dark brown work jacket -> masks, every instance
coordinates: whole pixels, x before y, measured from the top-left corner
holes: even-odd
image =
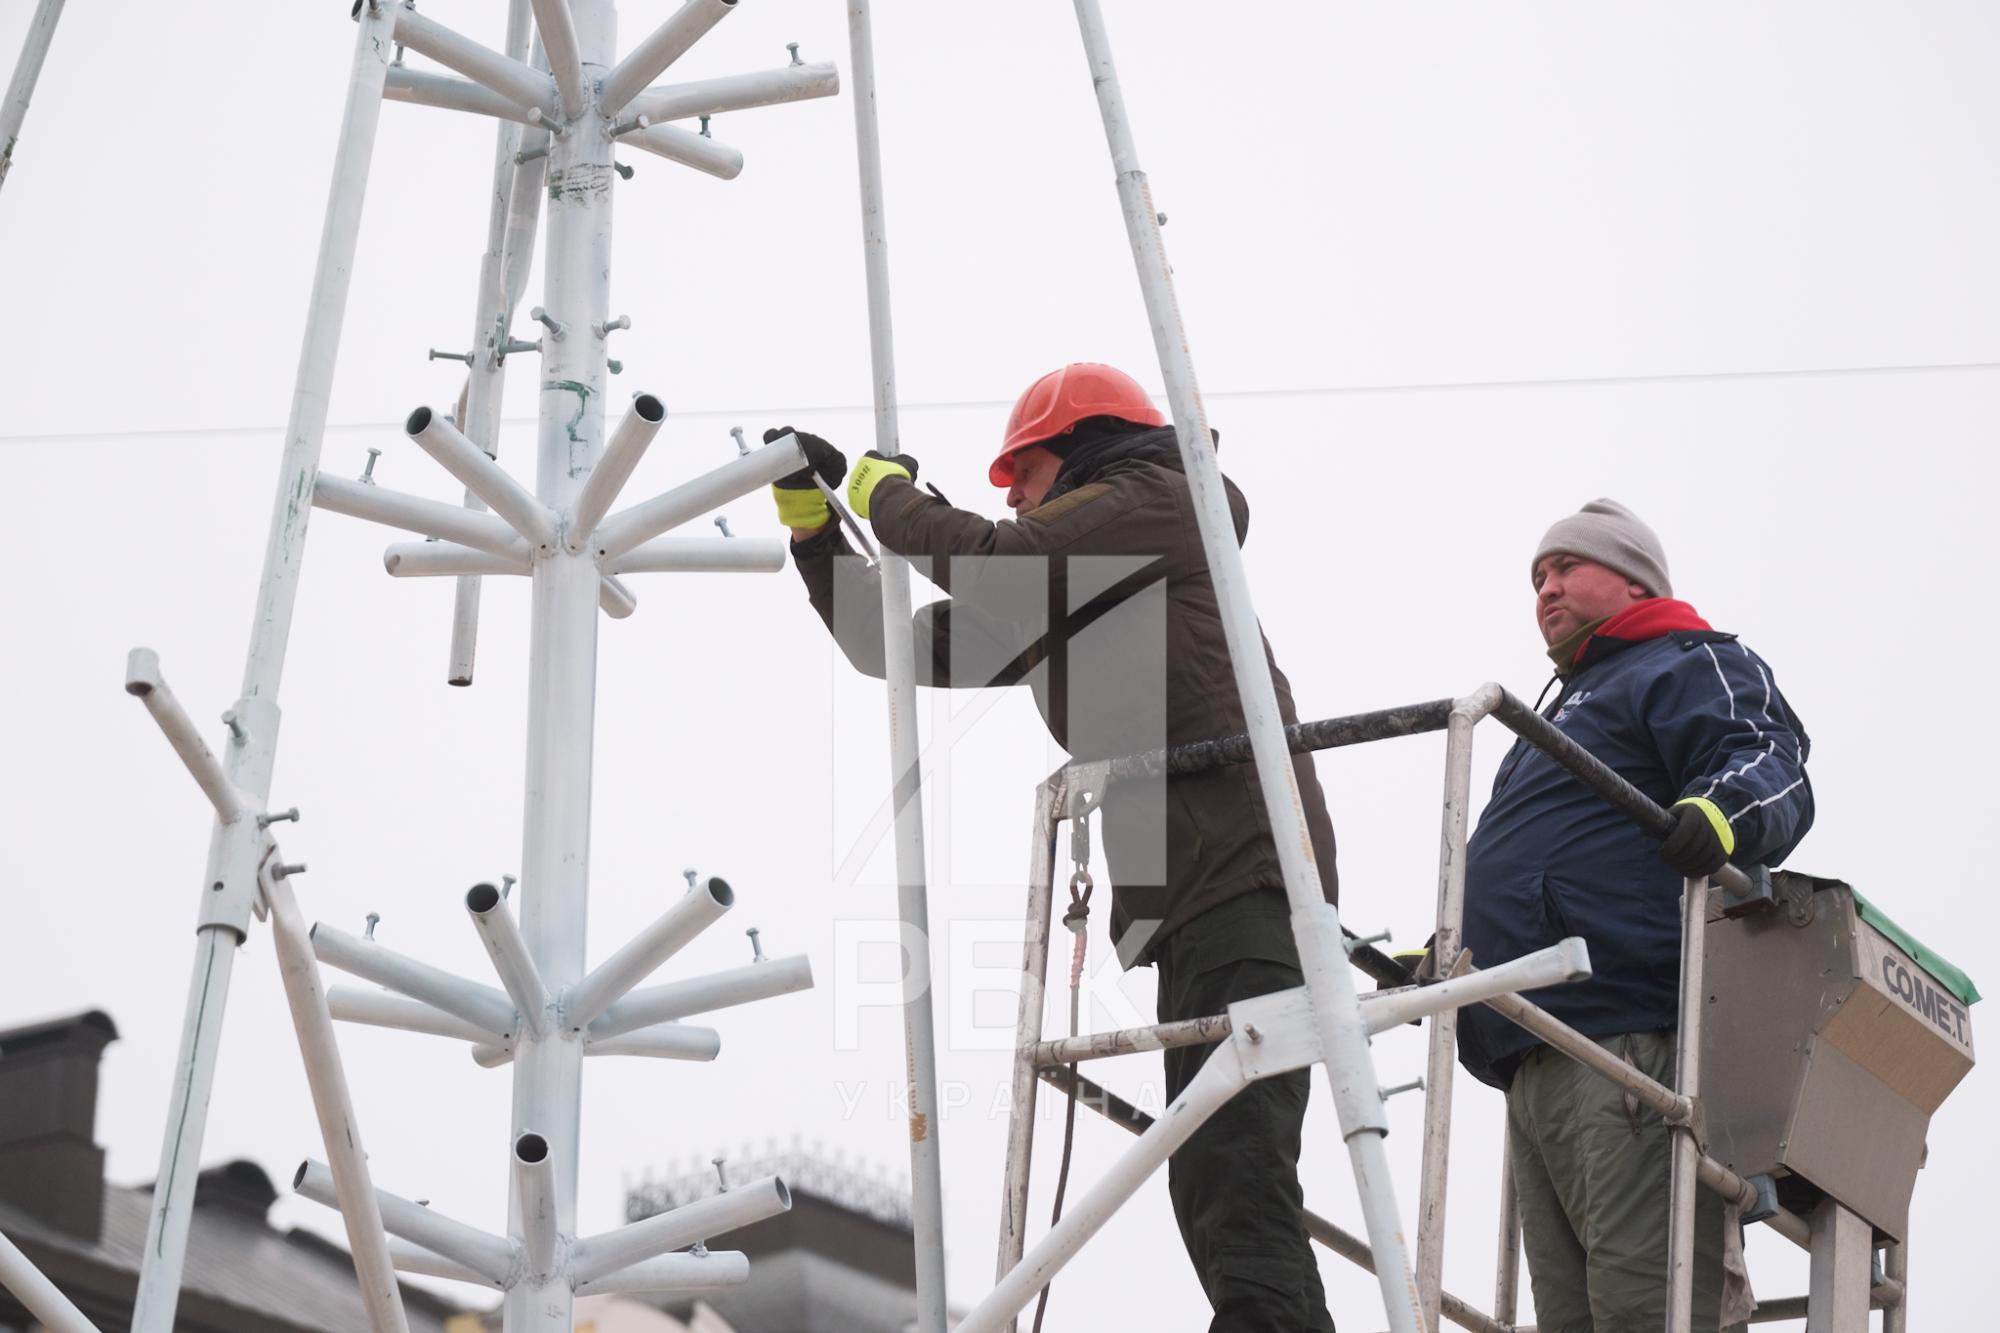
[[[875,537],[951,595],[915,612],[916,676],[919,685],[981,687],[1027,683],[1055,740],[1081,761],[1242,734],[1246,729],[1190,492],[1169,427],[1134,436],[1059,497],[1013,521],[996,522],[951,506],[897,477],[879,484],[870,503]],[[1112,936],[1126,968],[1149,963],[1159,942],[1200,913],[1240,894],[1284,885],[1255,767],[1244,763],[1188,775],[1114,783],[1104,797],[1102,831],[1113,884]],[[812,603],[857,671],[880,678],[884,661],[879,575],[853,554],[837,523],[792,548]],[[1337,901],[1334,833],[1309,755],[1293,759],[1326,901]],[[1284,722],[1297,721],[1289,684],[1264,645]],[[1247,531],[1248,506],[1234,484],[1227,484],[1239,544]]]

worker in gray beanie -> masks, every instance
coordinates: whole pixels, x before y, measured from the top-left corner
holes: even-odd
[[[1594,561],[1644,587],[1653,597],[1673,597],[1664,550],[1658,535],[1629,509],[1615,501],[1601,497],[1588,503],[1577,513],[1561,519],[1550,528],[1538,546],[1531,561],[1531,574],[1549,554],[1562,552]]]

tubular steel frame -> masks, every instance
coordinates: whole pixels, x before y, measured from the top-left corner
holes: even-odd
[[[1287,746],[1294,755],[1443,730],[1448,734],[1434,958],[1440,982],[1361,996],[1367,1031],[1385,1031],[1421,1012],[1429,1015],[1419,1251],[1423,1328],[1437,1329],[1439,1318],[1476,1333],[1532,1333],[1532,1325],[1517,1325],[1519,1234],[1510,1155],[1503,1150],[1499,1254],[1492,1314],[1441,1288],[1452,1098],[1452,1078],[1435,1074],[1451,1068],[1457,1006],[1411,1000],[1482,976],[1460,944],[1474,728],[1491,716],[1650,832],[1664,835],[1672,817],[1503,687],[1489,683],[1465,696],[1286,727]],[[1003,1196],[1000,1270],[1008,1273],[1022,1263],[1038,1082],[1049,1084],[1134,1133],[1151,1133],[1155,1121],[1075,1071],[1078,1061],[1212,1042],[1237,1042],[1247,1006],[1233,1004],[1226,1015],[1048,1040],[1041,1029],[1059,825],[1079,808],[1078,797],[1121,780],[1198,772],[1248,759],[1248,737],[1236,736],[1059,770],[1036,789],[1023,966]],[[1675,1088],[1654,1080],[1519,995],[1505,992],[1460,1000],[1484,1004],[1623,1088],[1664,1117],[1673,1134],[1667,1333],[1689,1333],[1695,1184],[1744,1208],[1758,1201],[1756,1187],[1704,1152],[1698,1136],[1702,1120],[1695,1078],[1701,1039],[1701,953],[1711,900],[1710,881],[1688,880],[1683,894],[1682,1000]],[[1758,1302],[1752,1323],[1811,1317],[1811,1333],[1862,1333],[1869,1309],[1882,1309],[1891,1333],[1906,1328],[1907,1242],[1886,1247],[1886,1276],[1871,1283],[1866,1247],[1842,1257],[1823,1234],[1851,1230],[1851,1215],[1830,1200],[1810,1220],[1780,1208],[1762,1220],[1815,1257],[1813,1289],[1807,1296]],[[1307,1210],[1303,1222],[1312,1238],[1371,1273],[1377,1270],[1369,1244]],[[1728,865],[1712,881],[1722,891],[1741,893],[1751,886],[1743,871]]]
[[[240,697],[219,756],[169,688],[151,649],[132,651],[125,688],[143,703],[216,811],[187,1013],[132,1325],[140,1333],[170,1333],[180,1292],[194,1185],[234,957],[254,915],[268,918],[328,1161],[300,1166],[295,1189],[342,1212],[370,1327],[378,1333],[406,1333],[396,1269],[481,1282],[504,1291],[507,1333],[568,1333],[577,1292],[708,1289],[747,1281],[744,1256],[707,1250],[705,1240],[790,1208],[789,1190],[777,1176],[734,1184],[726,1194],[596,1236],[578,1236],[575,1209],[582,1057],[589,1054],[712,1060],[720,1039],[679,1019],[811,986],[805,958],[757,959],[750,967],[640,990],[645,979],[733,904],[729,885],[711,878],[593,970],[584,952],[598,614],[629,615],[637,604],[616,573],[695,569],[765,573],[783,564],[779,543],[727,542],[741,553],[659,535],[801,466],[799,443],[788,435],[663,495],[614,513],[610,506],[666,414],[660,400],[642,392],[605,449],[606,337],[630,321],[608,315],[613,146],[624,142],[731,177],[742,157],[664,120],[833,94],[839,79],[829,65],[652,89],[645,86],[733,8],[736,0],[693,0],[622,62],[616,62],[614,0],[510,0],[505,51],[493,51],[392,0],[359,0],[353,63]],[[469,683],[479,575],[516,573],[532,580],[526,798],[518,921],[499,889],[476,885],[466,903],[501,986],[472,982],[303,917],[273,827],[298,812],[272,813],[268,801],[278,731],[277,693],[295,605],[307,522],[317,506],[438,539],[389,548],[389,572],[459,577],[450,683]],[[489,219],[475,314],[468,382],[455,419],[421,408],[406,433],[467,488],[460,508],[321,473],[321,442],[380,109],[385,96],[499,118]],[[490,1234],[373,1187],[334,1032],[334,1017],[465,1040],[479,1064],[513,1066],[509,1226]],[[537,482],[530,491],[494,462],[502,369],[507,355],[531,351],[542,361]],[[72,1333],[92,1327],[8,1244],[0,1244],[0,1277],[45,1324]],[[526,343],[508,332],[530,261],[547,179],[545,335]],[[439,60],[463,80],[391,67],[399,44]],[[321,962],[373,980],[391,992],[326,990]],[[640,98],[655,110],[628,123],[620,115]]]

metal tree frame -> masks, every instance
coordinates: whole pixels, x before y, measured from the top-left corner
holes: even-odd
[[[661,400],[643,392],[606,439],[607,337],[630,322],[608,313],[613,146],[633,146],[727,179],[742,169],[740,152],[669,122],[837,92],[835,68],[797,60],[774,71],[674,85],[648,86],[735,6],[736,0],[692,0],[618,61],[613,0],[510,0],[505,50],[493,51],[392,0],[359,0],[354,57],[242,687],[219,758],[167,685],[151,650],[134,649],[126,678],[216,810],[189,1002],[132,1328],[165,1333],[174,1325],[200,1149],[233,962],[253,915],[268,916],[328,1160],[299,1168],[296,1189],[342,1211],[370,1324],[379,1333],[406,1330],[396,1269],[475,1281],[504,1290],[508,1333],[568,1333],[575,1293],[713,1288],[747,1280],[744,1256],[708,1251],[703,1241],[790,1207],[780,1178],[733,1183],[728,1193],[593,1237],[575,1234],[581,1061],[586,1054],[713,1060],[720,1038],[680,1019],[809,987],[806,959],[756,959],[749,966],[645,989],[639,984],[733,904],[733,889],[711,877],[594,969],[584,957],[598,613],[629,616],[637,603],[618,575],[689,570],[768,572],[783,567],[784,543],[661,535],[802,466],[799,444],[789,435],[651,499],[613,511],[621,490],[666,416]],[[466,980],[303,917],[273,826],[298,816],[268,804],[280,712],[276,704],[310,511],[317,506],[430,538],[387,548],[390,574],[459,578],[450,681],[469,683],[480,576],[518,574],[532,580],[526,796],[518,922],[502,889],[480,883],[466,895],[467,913],[493,961],[499,987]],[[463,508],[321,473],[320,446],[380,108],[385,97],[497,118],[494,173],[472,342],[458,419],[419,407],[406,433],[468,489]],[[334,1035],[334,1017],[464,1040],[482,1065],[513,1064],[509,1223],[502,1234],[480,1230],[373,1187]],[[529,351],[541,356],[537,481],[531,492],[496,464],[496,432],[505,359]],[[52,1329],[74,1333],[92,1326],[8,1244],[0,1244],[0,1275]],[[526,343],[509,331],[530,261],[546,184],[548,222],[541,338]],[[322,987],[320,962],[377,982],[386,992]],[[463,78],[403,68],[403,47],[430,57]]]
[[[1759,1302],[1750,1323],[1809,1318],[1809,1333],[1864,1333],[1870,1308],[1885,1311],[1884,1333],[1905,1333],[1908,1242],[1888,1245],[1883,1275],[1874,1277],[1868,1224],[1830,1198],[1804,1218],[1761,1198],[1755,1185],[1703,1152],[1696,1128],[1703,1122],[1697,1082],[1704,994],[1700,968],[1712,897],[1708,880],[1687,880],[1683,894],[1681,1007],[1675,1088],[1660,1083],[1515,993],[1547,982],[1529,979],[1505,982],[1529,965],[1555,971],[1537,954],[1483,973],[1460,945],[1474,728],[1491,716],[1651,833],[1663,835],[1673,823],[1668,813],[1501,686],[1489,683],[1468,695],[1287,727],[1288,751],[1305,753],[1445,730],[1447,747],[1434,957],[1444,981],[1365,994],[1361,1006],[1370,1036],[1426,1014],[1429,1019],[1417,1281],[1427,1330],[1444,1320],[1477,1333],[1532,1333],[1532,1325],[1516,1325],[1520,1252],[1511,1167],[1503,1150],[1500,1240],[1492,1314],[1441,1288],[1457,1007],[1481,1002],[1660,1112],[1673,1133],[1666,1333],[1688,1333],[1691,1324],[1696,1183],[1747,1209],[1761,1204],[1762,1221],[1813,1256],[1809,1295]],[[1049,1235],[1071,1228],[1058,1246],[1046,1240],[1025,1263],[1022,1256],[1038,1082],[1051,1085],[1135,1134],[1183,1141],[1200,1123],[1162,1132],[1160,1123],[1204,1116],[1218,1104],[1189,1090],[1157,1121],[1075,1071],[1079,1061],[1218,1042],[1230,1090],[1267,1069],[1239,1073],[1243,1052],[1271,1042],[1264,1000],[1233,1005],[1221,1016],[1047,1040],[1041,1030],[1059,826],[1100,801],[1115,782],[1197,772],[1250,760],[1248,735],[1059,770],[1036,789],[1023,968],[1026,977],[1019,1008],[999,1266],[1002,1274],[1034,1265],[1037,1286],[1045,1283],[1145,1176],[1125,1169],[1136,1148]],[[1309,1210],[1303,1224],[1314,1239],[1370,1273],[1379,1271],[1371,1245]],[[1715,876],[1716,894],[1743,894],[1752,887],[1745,873],[1731,865]]]

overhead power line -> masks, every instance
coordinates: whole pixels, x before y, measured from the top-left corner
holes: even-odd
[[[1286,397],[1345,396],[1715,382],[1925,374],[2000,370],[2000,360],[1866,366],[1665,373],[1318,386],[1214,392],[1203,397],[1218,401]],[[154,438],[178,436],[222,436],[277,433],[284,428],[277,423],[258,426],[162,428],[126,431],[74,431],[58,433],[0,435],[0,446],[57,440]],[[738,417],[751,413],[775,417],[794,414],[870,411],[866,403],[719,409],[671,413],[674,420]],[[968,399],[902,403],[905,410],[942,410],[1010,406],[1007,399]],[[383,430],[401,431],[401,420],[374,422],[328,423],[327,431]],[[529,426],[536,423],[533,417],[504,418],[506,425]]]

